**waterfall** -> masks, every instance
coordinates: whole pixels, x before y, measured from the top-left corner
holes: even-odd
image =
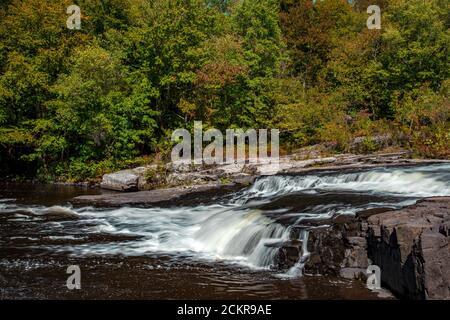
[[[319,175],[293,176],[269,176],[258,179],[252,187],[241,196],[247,199],[253,197],[267,197],[311,189],[332,190],[345,190],[374,192],[388,194],[397,194],[421,197],[442,196],[446,196],[450,195],[450,164],[438,165],[397,169],[381,168],[368,171],[342,174],[337,174],[333,172],[323,173]]]
[[[269,176],[259,178],[253,186],[236,193],[232,199],[213,204],[194,207],[144,208],[123,207],[118,209],[76,208],[69,206],[58,206],[52,207],[19,205],[9,200],[0,201],[0,214],[7,215],[10,221],[29,221],[40,224],[38,233],[45,231],[51,235],[41,247],[55,252],[59,250],[77,255],[98,254],[151,255],[163,253],[181,257],[236,263],[250,268],[267,269],[274,265],[278,250],[274,244],[290,241],[292,226],[298,228],[306,221],[316,220],[318,225],[324,220],[343,214],[353,214],[359,210],[380,206],[398,207],[422,197],[450,195],[450,164],[417,167],[373,169],[366,171],[341,173],[330,172],[300,176]],[[287,276],[299,276],[310,254],[307,249],[309,231],[305,228],[300,230],[298,241],[302,241],[301,256],[297,264],[287,272]],[[283,202],[283,197],[293,197],[296,203],[315,196],[316,202],[297,210],[292,208],[292,202]],[[103,242],[88,240],[98,235],[130,236],[127,240]],[[360,199],[362,194],[376,194],[379,200],[370,202],[360,201],[356,204],[348,199]],[[331,200],[326,200],[321,194],[324,190],[338,195]],[[281,202],[274,208],[265,208],[266,204],[273,204],[276,200]],[[34,237],[30,236],[28,240],[33,246]],[[51,220],[64,215],[65,219]],[[68,243],[61,242],[62,236]]]
[[[302,241],[302,253],[299,258],[298,262],[292,267],[289,269],[285,275],[288,277],[294,278],[297,277],[302,276],[303,270],[307,261],[308,261],[310,254],[307,247],[309,232],[308,230],[301,230],[299,238],[300,241]]]

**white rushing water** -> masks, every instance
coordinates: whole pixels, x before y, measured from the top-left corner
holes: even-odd
[[[450,195],[450,164],[444,164],[442,165],[436,165],[420,167],[414,167],[398,169],[375,169],[368,171],[343,174],[295,176],[272,176],[262,179],[257,180],[247,193],[246,196],[262,196],[264,197],[289,193],[310,189],[335,190],[345,190],[362,191],[374,193],[415,196],[420,197],[443,196]]]
[[[64,214],[75,215],[81,219],[64,221],[48,222],[45,228],[54,232],[65,233],[65,237],[82,237],[92,234],[105,233],[117,235],[134,235],[142,237],[136,240],[117,242],[51,246],[50,250],[68,250],[76,255],[93,254],[109,254],[140,255],[162,253],[181,255],[202,259],[228,261],[254,268],[269,268],[274,261],[278,248],[268,245],[289,240],[292,225],[301,224],[304,219],[324,219],[340,214],[353,214],[358,210],[376,207],[399,207],[413,202],[421,197],[436,196],[450,196],[450,164],[396,169],[376,169],[364,172],[346,173],[332,173],[302,176],[272,176],[259,178],[255,184],[246,190],[237,193],[231,201],[209,205],[193,207],[149,208],[124,208],[103,210],[90,207],[76,209],[64,207],[20,207],[22,213],[18,213],[14,219],[37,219],[50,213],[60,212]],[[301,202],[302,195],[321,197],[320,191],[339,193],[343,191],[378,195],[382,197],[395,197],[396,201],[382,201],[351,205],[343,201],[315,204],[293,212],[288,205],[270,210],[270,215],[260,204],[270,203],[281,196],[288,197],[296,193]],[[299,275],[308,256],[306,245],[308,234],[308,230],[301,230],[300,237],[303,242],[303,255],[295,267],[288,271],[288,275]],[[12,212],[18,208],[15,204],[5,201],[1,202],[0,212]],[[288,217],[291,223],[283,225],[274,217]]]

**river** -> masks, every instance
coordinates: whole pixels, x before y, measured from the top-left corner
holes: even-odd
[[[101,193],[99,189],[85,189],[60,185],[17,184],[7,183],[0,184],[0,298],[17,299],[52,299],[57,298],[80,299],[283,299],[380,299],[378,294],[369,290],[359,281],[305,274],[302,267],[310,255],[305,245],[298,263],[290,269],[281,271],[274,268],[278,243],[292,239],[294,225],[299,232],[295,234],[303,244],[307,243],[309,230],[313,227],[328,227],[330,219],[340,215],[353,215],[358,211],[375,208],[398,208],[415,203],[420,198],[435,196],[450,196],[450,164],[436,164],[423,166],[380,168],[357,171],[330,171],[301,175],[284,175],[261,177],[251,186],[202,205],[184,206],[176,203],[163,207],[128,207],[114,208],[74,207],[70,201],[74,196]],[[69,265],[80,265],[82,289],[69,291],[66,286],[66,270]]]

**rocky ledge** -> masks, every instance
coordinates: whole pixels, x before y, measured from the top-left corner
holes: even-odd
[[[270,162],[240,165],[233,164],[213,165],[176,165],[172,163],[145,166],[104,175],[100,186],[105,189],[120,191],[132,191],[204,185],[216,186],[226,184],[235,183],[239,184],[251,182],[258,176],[280,174],[295,174],[326,170],[362,169],[380,166],[402,166],[443,162],[445,160],[434,160],[410,159],[410,152],[382,153],[363,155],[344,154],[324,157],[307,149],[293,154],[281,157],[277,163]]]
[[[209,184],[185,187],[177,187],[134,192],[124,192],[110,193],[98,195],[88,195],[75,197],[71,201],[75,206],[88,205],[92,205],[102,207],[115,207],[130,206],[145,207],[154,206],[167,207],[172,206],[175,202],[178,206],[183,205],[187,206],[192,205],[206,204],[214,202],[217,198],[225,196],[243,187],[243,185],[236,183],[224,184],[226,185]]]
[[[364,211],[354,216],[340,216],[333,220],[328,228],[318,228],[310,226],[310,235],[308,241],[308,250],[311,254],[305,266],[305,272],[312,274],[332,274],[347,278],[356,278],[365,279],[367,267],[372,264],[380,266],[382,285],[399,298],[418,299],[450,299],[450,197],[436,197],[422,200],[411,206],[397,210],[381,209]],[[292,245],[281,246],[278,258],[278,267],[285,268],[292,266],[298,260],[301,250],[292,250]]]

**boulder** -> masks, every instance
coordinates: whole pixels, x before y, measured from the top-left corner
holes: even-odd
[[[134,191],[138,190],[139,177],[139,173],[133,170],[123,170],[113,173],[104,175],[100,186],[105,189],[115,190],[120,191]]]

